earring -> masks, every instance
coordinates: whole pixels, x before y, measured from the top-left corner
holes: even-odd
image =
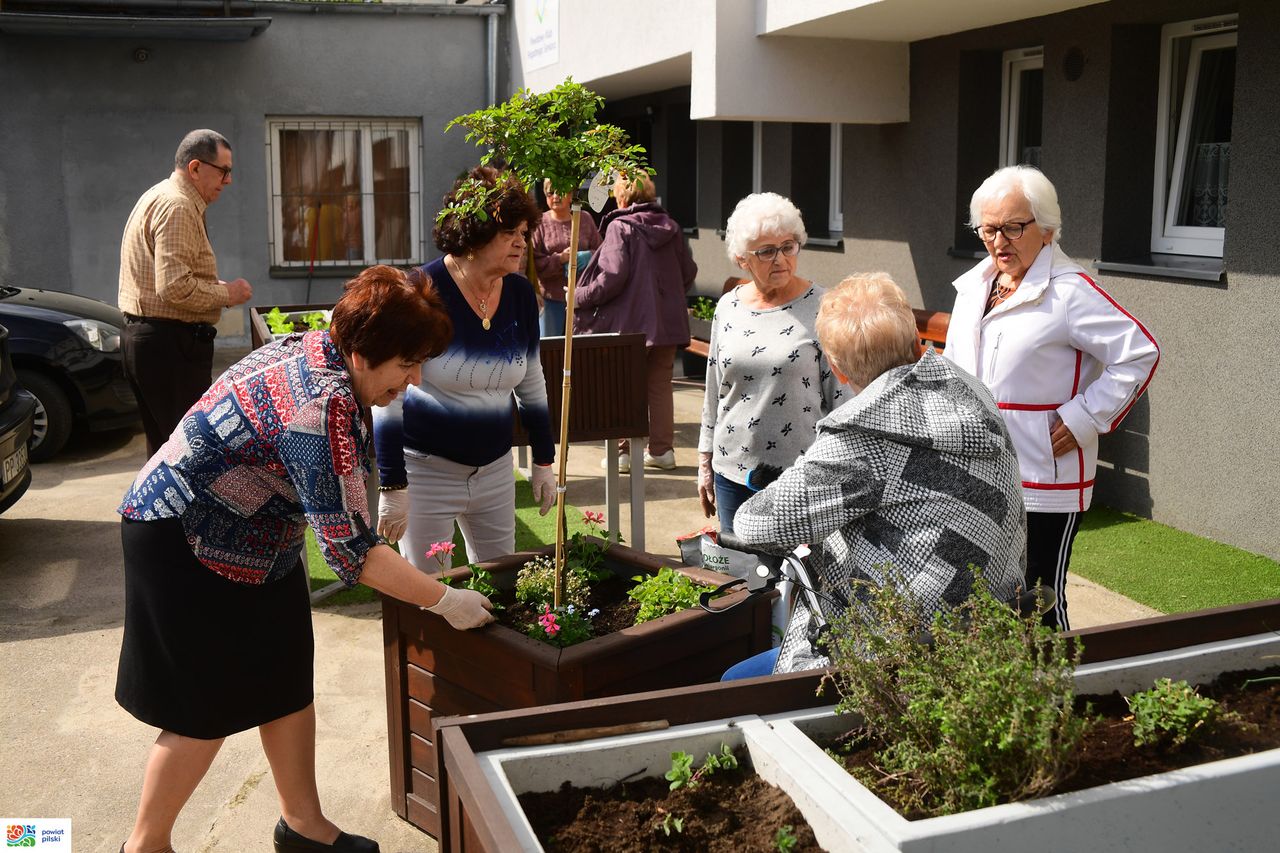
[[[469,250],[465,258],[469,261],[474,261],[475,256],[473,251]]]

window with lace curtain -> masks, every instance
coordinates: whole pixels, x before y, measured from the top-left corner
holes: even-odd
[[[340,118],[326,119],[296,119],[274,118],[267,120],[267,142],[271,192],[271,250],[273,266],[311,270],[327,267],[362,267],[376,263],[404,265],[422,262],[420,122],[412,120]]]
[[[1227,218],[1232,120],[1237,38],[1235,15],[1166,25],[1162,30],[1162,38],[1151,252],[1160,253],[1222,257]]]

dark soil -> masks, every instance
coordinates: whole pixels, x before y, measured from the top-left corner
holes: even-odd
[[[1097,722],[1086,731],[1079,754],[1079,763],[1073,774],[1058,785],[1050,794],[1065,793],[1233,757],[1261,752],[1280,747],[1280,679],[1258,683],[1258,679],[1280,677],[1280,666],[1268,670],[1225,673],[1209,685],[1200,687],[1199,694],[1217,699],[1226,710],[1238,714],[1247,724],[1221,723],[1197,740],[1180,748],[1135,747],[1126,699],[1118,693],[1077,697],[1077,709],[1081,711],[1087,701]],[[870,767],[879,745],[867,745],[863,744],[842,757],[846,767]],[[892,788],[877,786],[876,793],[910,819],[920,819],[928,815],[906,811],[895,802]],[[836,747],[846,735],[819,746]]]
[[[591,620],[594,636],[601,637],[633,625],[640,603],[628,597],[627,593],[636,583],[629,578],[615,576],[592,584],[587,609],[597,608],[601,612]],[[513,593],[507,592],[500,600],[504,607],[497,615],[497,623],[524,634],[526,625],[535,624],[543,609],[516,600]]]
[[[819,850],[813,833],[788,795],[754,774],[740,749],[738,771],[723,771],[704,778],[696,788],[669,791],[669,783],[662,777],[620,783],[608,789],[581,789],[565,784],[559,791],[524,794],[518,798],[544,848],[550,851],[581,851],[585,853],[645,853],[649,851],[712,851],[716,853],[750,853],[779,850],[774,840],[780,827],[790,826],[796,839],[794,852]],[[664,833],[662,826],[667,815],[683,818],[682,830]]]

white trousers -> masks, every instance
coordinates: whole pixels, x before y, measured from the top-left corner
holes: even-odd
[[[465,466],[443,458],[406,451],[405,460],[408,482],[409,504],[407,529],[400,543],[401,553],[419,570],[432,573],[469,562],[478,563],[512,553],[515,547],[515,487],[513,465],[509,453],[482,467]],[[426,553],[433,543],[453,541],[455,520],[463,535],[467,554],[445,559],[443,568],[437,557],[427,558]]]

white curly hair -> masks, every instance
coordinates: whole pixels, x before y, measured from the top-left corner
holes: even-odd
[[[745,257],[748,244],[763,235],[791,235],[802,246],[808,241],[800,210],[787,198],[772,192],[750,194],[740,200],[727,221],[725,240],[726,249],[729,259],[735,263]]]

